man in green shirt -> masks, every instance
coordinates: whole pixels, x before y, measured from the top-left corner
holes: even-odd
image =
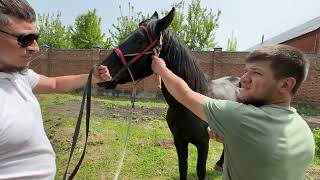
[[[192,91],[184,81],[169,70],[162,59],[157,57],[153,57],[152,68],[155,73],[161,76],[163,82],[171,94],[181,103],[202,119],[208,123],[213,132],[209,131],[209,134],[215,134],[221,138],[224,142],[225,150],[225,162],[224,166],[223,179],[258,180],[269,179],[290,180],[300,180],[304,179],[307,168],[311,162],[314,155],[315,146],[313,136],[311,130],[295,109],[290,106],[293,96],[307,76],[309,64],[300,51],[292,47],[284,45],[272,45],[265,46],[250,53],[246,60],[244,72],[241,78],[241,84],[240,93],[238,99],[240,103],[231,101],[212,99],[196,92]]]

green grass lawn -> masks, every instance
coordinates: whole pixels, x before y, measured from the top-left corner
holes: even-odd
[[[127,151],[119,179],[137,179],[141,180],[146,179],[179,179],[178,162],[174,145],[171,143],[168,145],[160,145],[164,142],[172,142],[172,135],[163,116],[158,119],[149,119],[144,117],[143,123],[135,121],[132,124],[131,132]],[[124,145],[128,125],[126,121],[116,119],[110,116],[98,117],[92,114],[90,128],[90,135],[86,153],[85,159],[77,175],[77,179],[113,179]],[[79,101],[79,105],[82,97],[70,95],[42,95],[37,98],[39,98],[43,112],[46,130],[57,156],[57,174],[56,179],[62,179],[63,174],[67,163],[67,159],[69,155],[69,148],[77,116],[77,112],[73,116],[69,116],[62,114],[54,114],[50,113],[52,106],[57,105],[66,104],[71,101]],[[214,173],[212,169],[214,164],[221,155],[222,145],[211,140],[210,145],[210,149],[207,166],[209,179],[221,179],[221,177]],[[196,172],[196,148],[190,144],[189,147],[189,164],[188,179],[197,179]],[[112,99],[94,98],[94,101],[102,101],[106,108],[113,106],[130,106],[130,101],[127,99]],[[137,100],[136,107],[152,107],[167,108],[167,104],[163,101],[159,101]],[[72,162],[73,166],[78,160],[82,152],[84,136],[85,133],[81,134],[80,143],[77,148]],[[84,118],[82,126],[84,129]]]
[[[125,179],[130,180],[134,179],[145,180],[153,179],[157,180],[164,179],[179,179],[178,164],[177,156],[174,145],[172,143],[172,136],[163,115],[157,118],[153,118],[140,115],[139,118],[134,117],[131,130],[128,147],[119,179]],[[100,115],[92,112],[89,137],[85,158],[75,179],[113,179],[124,147],[125,138],[127,131],[127,119],[121,119],[111,114]],[[69,150],[75,123],[77,119],[81,97],[76,95],[65,94],[63,95],[44,95],[38,96],[41,105],[46,130],[57,156],[57,174],[56,179],[62,179],[69,155]],[[207,173],[208,179],[221,179],[221,177],[213,171],[213,165],[221,155],[222,145],[211,140],[207,163]],[[94,97],[93,101],[102,104],[101,111],[115,106],[122,107],[130,107],[130,99],[120,98]],[[188,179],[197,179],[196,170],[196,161],[197,157],[196,148],[190,144],[189,147],[189,162]],[[148,100],[138,99],[135,107],[144,108],[154,108],[167,109],[167,104],[163,100]],[[84,135],[83,129],[72,163],[71,170],[78,161],[83,149]],[[313,166],[319,168],[319,158],[315,158]],[[70,106],[77,106],[72,110],[68,110]],[[62,108],[53,110],[54,106]],[[85,123],[84,118],[82,126],[84,128]]]

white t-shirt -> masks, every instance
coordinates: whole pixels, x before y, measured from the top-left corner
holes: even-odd
[[[0,72],[0,179],[35,179],[40,180],[54,179],[56,170],[55,159],[55,154],[44,130],[41,112],[39,104],[36,98],[32,92],[32,88],[35,87],[39,80],[39,75],[29,69],[22,73],[13,73],[11,74]]]

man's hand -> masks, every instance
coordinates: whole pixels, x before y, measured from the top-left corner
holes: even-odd
[[[163,59],[156,56],[152,56],[152,63],[151,67],[154,73],[160,75],[161,77],[161,74],[164,68],[166,68],[166,65]]]
[[[96,83],[104,82],[106,81],[110,81],[112,78],[107,67],[103,65],[99,65],[94,68],[93,78],[93,82]]]
[[[209,126],[207,129],[207,130],[210,138],[215,140],[221,143],[223,143],[223,139],[216,133],[214,131],[213,132]]]

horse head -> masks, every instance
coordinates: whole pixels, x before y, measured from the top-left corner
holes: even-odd
[[[114,48],[113,52],[100,64],[107,66],[113,79],[109,82],[100,83],[99,86],[103,86],[107,89],[111,89],[115,88],[118,84],[122,84],[146,77],[154,73],[151,68],[151,57],[153,53],[153,48],[157,46],[159,42],[162,32],[166,30],[169,26],[174,18],[175,10],[173,7],[172,9],[166,16],[161,19],[158,18],[158,13],[156,12],[149,18],[139,23],[139,27],[130,34],[118,47]],[[131,78],[130,72],[133,76]]]
[[[238,97],[241,85],[239,77],[227,76],[223,77],[218,79],[212,80],[208,83],[208,96],[216,99],[220,99],[236,101],[238,100]]]

